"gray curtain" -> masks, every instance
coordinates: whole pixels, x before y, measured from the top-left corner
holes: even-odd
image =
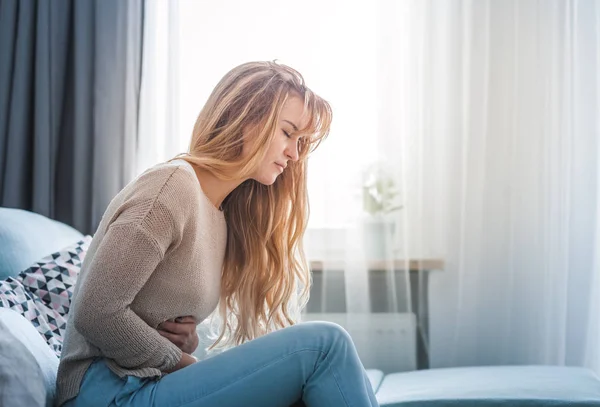
[[[0,206],[27,209],[67,223],[84,233],[94,232],[108,203],[134,175],[142,50],[143,0],[0,0]]]

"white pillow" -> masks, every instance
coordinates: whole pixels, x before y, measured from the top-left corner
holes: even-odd
[[[6,308],[0,308],[0,405],[4,406],[19,405],[25,405],[33,407],[40,406],[52,406],[54,400],[56,377],[59,361],[55,354],[50,348],[33,325],[17,312]]]

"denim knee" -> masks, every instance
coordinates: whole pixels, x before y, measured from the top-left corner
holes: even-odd
[[[351,337],[345,329],[336,323],[324,321],[312,321],[308,322],[304,322],[295,326],[300,331],[299,334],[303,336],[307,341],[319,344],[323,350],[330,349],[333,345],[337,344],[338,346],[352,344]]]

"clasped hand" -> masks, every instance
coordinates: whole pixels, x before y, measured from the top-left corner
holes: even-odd
[[[191,354],[195,351],[199,343],[199,340],[196,329],[197,322],[195,318],[191,316],[177,317],[174,322],[168,320],[161,323],[158,327],[159,334],[166,338],[184,352],[184,353]]]

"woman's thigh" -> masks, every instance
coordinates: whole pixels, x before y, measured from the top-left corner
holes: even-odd
[[[126,398],[136,405],[170,407],[191,407],[218,406],[223,407],[252,406],[261,407],[290,406],[301,398],[304,385],[319,363],[327,354],[327,350],[338,341],[347,341],[346,332],[334,324],[319,322],[309,322],[300,324],[274,332],[226,351],[220,354],[165,376],[158,381],[150,381],[140,389]]]

